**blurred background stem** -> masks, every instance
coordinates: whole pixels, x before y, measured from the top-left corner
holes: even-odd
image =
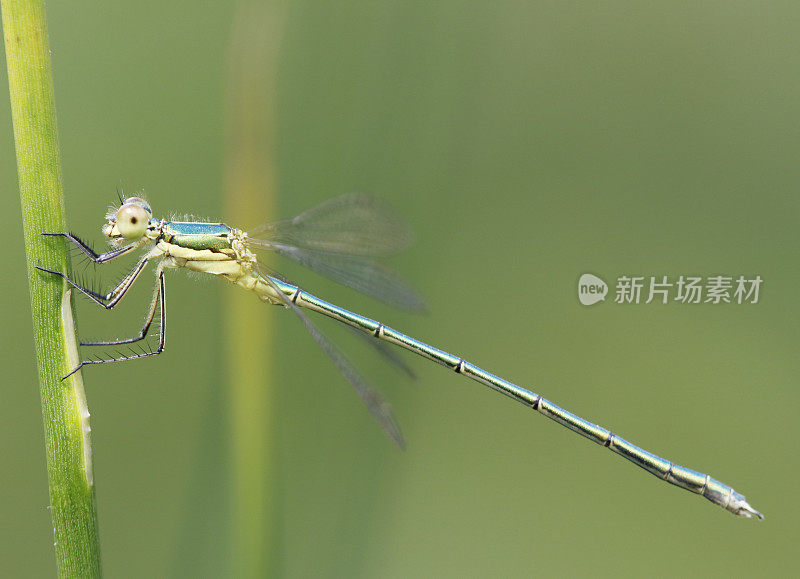
[[[259,577],[271,575],[274,546],[271,531],[274,509],[274,457],[270,442],[274,437],[272,385],[269,380],[273,367],[273,332],[271,310],[248,293],[231,291],[226,297],[226,332],[228,382],[230,386],[230,408],[233,506],[232,541],[233,575],[237,577]],[[283,19],[279,4],[244,1],[238,5],[231,34],[226,101],[225,215],[229,222],[243,228],[251,227],[274,216],[275,182],[274,124],[275,114],[275,81]]]
[[[77,362],[77,355],[69,294],[65,294],[63,280],[42,274],[34,269],[37,262],[62,271],[68,271],[68,256],[62,240],[46,239],[40,234],[44,231],[65,231],[65,222],[60,159],[54,104],[50,54],[43,2],[35,0],[4,0],[1,4],[22,212],[22,217],[44,426],[51,513],[59,576],[65,577],[91,577],[100,575],[100,557],[94,488],[92,483],[88,420],[80,371],[64,382],[59,377],[68,373]]]

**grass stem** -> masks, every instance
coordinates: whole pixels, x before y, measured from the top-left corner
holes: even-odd
[[[42,237],[41,232],[65,231],[65,220],[61,168],[54,102],[50,54],[43,1],[39,0],[2,0],[1,6],[19,180],[23,227],[44,427],[48,479],[58,573],[62,577],[99,577],[101,573],[95,495],[92,479],[88,418],[80,371],[63,381],[59,377],[66,374],[75,366],[77,356],[70,295],[61,279],[41,273],[34,268],[38,263],[67,272],[70,261],[62,239]]]

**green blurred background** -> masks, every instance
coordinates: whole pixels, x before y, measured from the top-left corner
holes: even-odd
[[[796,295],[800,166],[800,8],[795,2],[412,2],[371,0],[330,3],[295,1],[248,20],[255,37],[280,32],[272,92],[253,108],[274,112],[264,163],[275,171],[274,215],[255,216],[241,227],[290,215],[343,192],[368,191],[387,200],[415,227],[417,243],[394,263],[426,296],[430,315],[401,314],[310,275],[291,274],[315,293],[474,361],[655,452],[733,485],[767,516],[763,523],[738,519],[702,499],[669,486],[536,414],[429,362],[409,358],[420,377],[412,384],[338,329],[320,321],[393,403],[407,437],[408,451],[397,451],[291,313],[263,306],[251,322],[270,332],[268,456],[265,573],[286,577],[465,577],[551,575],[797,575],[797,436],[790,434],[800,407]],[[48,4],[48,13],[69,227],[101,246],[99,227],[120,183],[129,191],[144,189],[157,214],[186,213],[232,221],[225,191],[232,53],[236,3],[78,1]],[[168,276],[168,351],[156,359],[84,371],[90,407],[103,564],[108,577],[244,575],[236,556],[228,351],[236,346],[225,328],[225,313],[238,289],[178,272]],[[0,109],[0,212],[5,256],[0,359],[5,376],[0,411],[0,576],[50,576],[54,570],[39,400],[35,371],[9,105]],[[611,282],[619,275],[762,275],[759,305],[579,305],[576,278],[587,270]],[[113,314],[77,304],[83,337],[128,335],[140,322],[150,290],[148,277]]]

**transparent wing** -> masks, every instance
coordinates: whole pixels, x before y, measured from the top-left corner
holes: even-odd
[[[248,232],[248,241],[254,248],[272,251],[360,292],[397,307],[412,311],[425,311],[424,302],[415,290],[406,284],[397,274],[380,262],[377,258],[398,252],[410,243],[411,235],[407,226],[395,216],[385,205],[369,195],[361,194],[349,194],[326,202],[291,219],[262,225]]]
[[[410,229],[387,205],[370,195],[357,193],[339,196],[314,207],[293,218],[261,225],[248,232],[250,237],[277,244],[312,250],[354,255],[375,256],[395,253],[407,247],[413,238]]]
[[[365,343],[375,350],[386,362],[392,365],[398,370],[413,380],[417,379],[416,372],[406,362],[393,347],[389,346],[386,342],[376,339],[375,337],[344,323],[344,327],[354,334]]]
[[[284,295],[267,274],[262,273],[263,277],[275,291],[286,307],[294,311],[316,342],[335,364],[345,378],[354,388],[372,415],[400,448],[405,448],[405,442],[398,423],[393,414],[390,406],[380,395],[361,375],[357,369],[334,344],[327,339],[324,335],[302,311]]]
[[[342,323],[345,329],[351,332],[380,355],[382,359],[413,380],[417,379],[416,373],[395,349],[385,342],[375,339],[374,337],[347,324]],[[298,284],[282,275],[263,263],[258,263],[259,274],[260,273],[282,281],[291,285],[298,286]]]

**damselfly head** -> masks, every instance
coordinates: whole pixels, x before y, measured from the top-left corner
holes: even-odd
[[[114,242],[120,242],[124,240],[132,241],[144,237],[152,216],[152,211],[149,205],[143,198],[131,197],[123,200],[121,207],[110,209],[106,215],[107,223],[103,228],[103,233]]]

